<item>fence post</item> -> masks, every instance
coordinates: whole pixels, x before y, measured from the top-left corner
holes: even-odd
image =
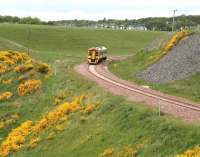
[[[158,97],[158,112],[159,118],[161,115],[161,108],[160,99]]]
[[[56,67],[57,69],[56,65],[56,62],[58,61],[54,61],[54,74],[56,77],[57,71]]]

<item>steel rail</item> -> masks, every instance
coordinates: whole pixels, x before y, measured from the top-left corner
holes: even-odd
[[[110,83],[114,85],[128,90],[131,91],[147,96],[153,98],[167,102],[173,104],[177,106],[179,106],[196,111],[200,112],[200,106],[198,106],[185,102],[181,101],[171,98],[166,97],[158,94],[152,93],[148,91],[145,91],[145,90],[130,86],[126,84],[119,82],[117,82],[117,81],[107,77],[107,76],[100,74],[96,71],[95,66],[96,65],[89,65],[89,67],[88,68],[90,73],[96,77],[100,79]]]

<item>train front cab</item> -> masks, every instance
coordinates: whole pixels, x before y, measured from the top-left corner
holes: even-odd
[[[94,65],[98,64],[99,60],[98,51],[97,53],[96,49],[89,49],[88,52],[88,63],[91,64],[96,64]]]

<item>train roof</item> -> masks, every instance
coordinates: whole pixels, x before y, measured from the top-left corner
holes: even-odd
[[[90,51],[91,50],[105,50],[106,52],[107,48],[104,46],[100,46],[98,47],[92,47],[88,50]]]

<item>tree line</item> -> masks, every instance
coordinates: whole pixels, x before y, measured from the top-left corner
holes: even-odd
[[[172,21],[173,21],[172,17],[153,17],[137,19],[128,20],[128,19],[121,20],[111,19],[107,19],[105,18],[101,20],[96,21],[88,20],[76,20],[78,19],[72,20],[52,21],[42,21],[38,18],[34,17],[27,17],[21,18],[14,16],[0,16],[0,23],[14,23],[23,24],[52,25],[63,25],[66,27],[84,27],[99,28],[103,28],[124,29],[144,28],[147,30],[166,31],[170,31],[172,28]],[[200,25],[200,15],[191,15],[185,16],[187,15],[183,15],[175,17],[175,29],[180,29],[181,27],[185,27],[189,28],[194,27]]]
[[[29,17],[20,18],[16,16],[1,16],[0,14],[0,23],[11,23],[26,24],[44,24],[47,22],[42,22],[39,18],[33,17],[35,18]]]

